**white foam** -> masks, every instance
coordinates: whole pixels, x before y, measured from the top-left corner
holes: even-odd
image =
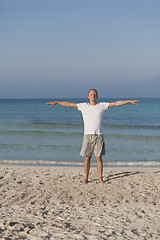
[[[58,166],[83,166],[84,164],[84,162],[80,162],[66,161],[59,161],[37,160],[0,160],[0,164],[13,164],[20,165],[44,165],[44,166],[48,165],[53,166],[51,165]],[[137,166],[148,167],[160,167],[160,161],[145,161],[127,162],[121,162],[123,161],[115,162],[111,162],[113,161],[108,162],[104,161],[103,165],[105,166],[103,167],[115,166],[119,167],[124,166],[139,167]],[[91,166],[96,166],[96,162],[91,162]]]

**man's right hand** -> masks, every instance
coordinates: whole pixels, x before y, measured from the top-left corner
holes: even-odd
[[[57,104],[56,102],[49,102],[45,104],[51,105],[51,107]]]

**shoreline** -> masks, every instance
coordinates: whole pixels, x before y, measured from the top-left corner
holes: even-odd
[[[104,178],[105,184],[99,184],[97,170],[95,167],[91,167],[88,184],[83,184],[83,167],[42,166],[12,165],[0,165],[0,192],[1,196],[0,201],[0,238],[3,240],[7,238],[16,239],[51,239],[49,240],[57,239],[92,239],[90,240],[105,239],[109,240],[116,239],[140,239],[155,240],[160,238],[160,168],[147,167],[112,167],[104,168]]]
[[[0,168],[4,166],[5,167],[21,167],[28,168],[26,167],[41,168],[59,168],[64,169],[62,168],[73,169],[83,169],[84,167],[84,163],[81,164],[83,165],[58,165],[36,164],[14,163],[1,163],[0,161]],[[125,165],[103,165],[103,169],[106,170],[117,170],[115,169],[122,170],[126,170],[128,169],[133,170],[137,170],[137,169],[145,171],[154,171],[155,169],[159,169],[160,171],[160,166],[144,165]],[[96,162],[95,165],[93,165],[91,164],[90,168],[97,169]]]
[[[41,166],[46,167],[44,166],[53,167],[84,167],[84,161],[79,162],[65,161],[46,160],[0,160],[0,166],[3,165],[29,166]],[[112,161],[114,162],[108,161],[103,161],[103,167],[106,168],[110,168],[114,167],[123,168],[133,167],[138,168],[146,168],[151,167],[156,168],[160,168],[160,161],[131,161],[133,162],[127,161],[129,162],[123,161]],[[92,160],[90,164],[91,167],[95,167],[97,166],[96,161],[94,161]]]

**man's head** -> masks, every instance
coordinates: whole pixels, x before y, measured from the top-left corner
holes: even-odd
[[[94,89],[90,89],[88,92],[88,99],[92,102],[96,102],[96,101],[98,98],[98,91]]]
[[[98,91],[97,90],[93,88],[94,89],[90,89],[88,92],[88,96],[90,92],[90,91],[94,91],[96,94],[98,98]]]

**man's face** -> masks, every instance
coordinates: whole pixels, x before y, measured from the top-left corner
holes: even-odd
[[[96,91],[92,90],[90,90],[90,92],[88,94],[88,99],[90,99],[92,101],[96,101],[98,97]]]

